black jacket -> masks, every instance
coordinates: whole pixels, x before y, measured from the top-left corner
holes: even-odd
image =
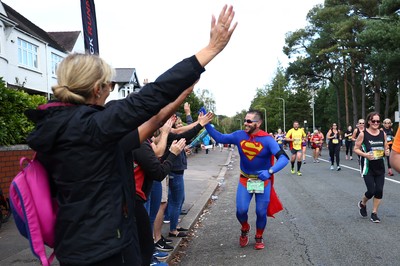
[[[153,150],[149,142],[146,141],[140,145],[140,148],[134,150],[133,155],[135,163],[135,167],[140,167],[141,170],[137,171],[135,169],[136,195],[136,199],[140,200],[145,202],[152,188],[153,180],[160,182],[169,174],[173,163],[177,157],[176,155],[170,152],[167,158],[162,162],[158,159]]]
[[[139,265],[140,257],[134,213],[134,201],[135,189],[133,177],[132,149],[139,146],[138,135],[130,133],[170,102],[176,99],[181,92],[193,84],[204,70],[194,56],[177,64],[163,74],[153,83],[146,84],[138,94],[133,94],[106,108],[94,106],[80,105],[49,108],[45,110],[31,110],[26,112],[27,116],[36,123],[36,128],[27,138],[28,145],[37,152],[37,157],[43,164],[54,182],[59,206],[56,225],[55,253],[60,263],[73,264],[89,264],[105,259],[117,253],[134,241]]]

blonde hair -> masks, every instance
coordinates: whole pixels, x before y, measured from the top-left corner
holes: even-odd
[[[55,97],[59,99],[61,102],[76,103],[83,104],[91,97],[93,89],[98,86],[103,86],[108,82],[110,82],[114,74],[114,69],[97,55],[75,53],[68,56],[58,65],[57,74],[57,80],[58,84],[52,87]]]
[[[383,120],[383,124],[384,123],[392,124],[391,119],[387,118]]]

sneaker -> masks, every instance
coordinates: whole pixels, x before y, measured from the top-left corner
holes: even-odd
[[[302,176],[302,174],[299,170],[297,173],[298,176]]]
[[[174,248],[170,245],[164,242],[162,238],[160,240],[155,243],[155,248],[160,251],[172,251]]]
[[[316,163],[316,160],[313,160],[313,163]]]
[[[153,254],[154,257],[159,260],[165,260],[169,255],[169,253],[165,252],[160,252],[162,251],[155,250]]]
[[[151,261],[150,266],[168,266],[168,264],[164,262],[160,262],[158,259],[153,256]]]
[[[251,227],[249,226],[248,230],[241,230],[240,242],[240,246],[243,247],[247,246],[249,242],[248,234],[250,230]]]
[[[347,154],[345,158],[346,158],[347,161],[348,159],[348,155]]]
[[[306,160],[303,160],[303,164],[306,164]]]
[[[317,159],[316,162],[319,163],[320,163],[319,159]]]
[[[161,236],[161,237],[165,243],[170,244],[173,242],[171,239],[166,238],[163,236]]]
[[[265,245],[264,246],[263,238],[261,237],[256,237],[255,240],[256,242],[254,246],[254,249],[259,250],[264,249]]]
[[[334,170],[334,166],[332,164],[330,167],[330,170]]]
[[[360,201],[359,203],[358,201],[358,206],[360,210],[359,209],[360,215],[364,218],[368,217],[367,216],[367,212],[366,205],[362,204],[362,201]],[[371,216],[372,218],[372,213]]]
[[[291,172],[293,175],[295,172],[295,171],[292,167]]]
[[[371,213],[371,221],[374,223],[380,223],[381,220],[379,219],[376,213]]]
[[[352,156],[350,156],[350,160],[353,160]]]
[[[339,166],[337,166],[336,170],[339,171],[341,170],[341,167]]]

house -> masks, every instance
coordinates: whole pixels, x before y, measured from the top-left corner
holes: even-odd
[[[81,31],[61,32],[47,32],[39,27],[12,8],[6,4],[0,1],[0,76],[6,83],[8,87],[21,88],[31,94],[40,94],[49,98],[52,93],[51,87],[57,83],[56,74],[57,64],[71,52],[85,53],[83,35]],[[110,96],[110,100],[123,98],[131,92],[137,91],[140,87],[134,68],[117,68],[115,80],[118,86]]]
[[[114,81],[116,82],[116,86],[113,92],[112,91],[107,99],[107,102],[111,100],[121,99],[124,98],[131,93],[136,93],[140,90],[141,86],[138,80],[138,79],[135,68],[115,68],[116,75],[115,76]]]

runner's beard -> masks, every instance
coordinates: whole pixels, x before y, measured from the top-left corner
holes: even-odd
[[[250,126],[245,126],[245,129],[246,133],[251,134],[256,130],[256,126],[254,125],[248,125]]]

